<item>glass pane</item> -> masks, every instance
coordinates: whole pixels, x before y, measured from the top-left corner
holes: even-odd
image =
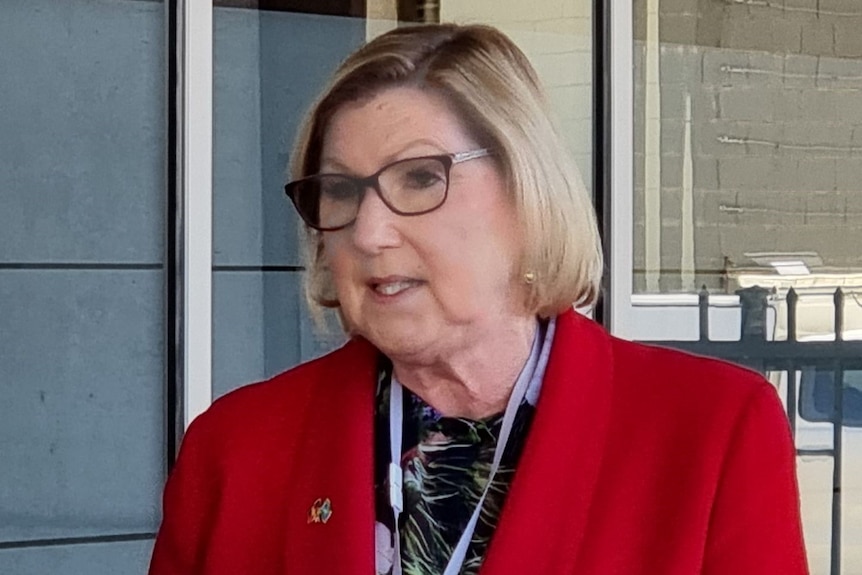
[[[465,2],[456,0],[440,0],[440,16],[442,21],[459,23],[472,22],[489,24],[499,28],[513,39],[531,60],[547,90],[553,114],[575,160],[588,189],[592,189],[592,3],[588,0],[539,0],[532,2],[517,0],[486,0]]]
[[[341,334],[319,334],[311,324],[302,296],[297,217],[281,192],[290,151],[298,125],[312,100],[342,59],[367,40],[406,22],[486,22],[500,27],[522,46],[547,84],[552,105],[588,186],[591,178],[591,69],[590,2],[585,0],[541,1],[526,6],[519,1],[491,2],[413,2],[378,0],[319,3],[299,1],[251,2],[219,0],[214,9],[215,74],[214,185],[214,395],[220,395],[240,385],[274,375],[341,342]]]
[[[0,438],[0,543],[0,573],[73,572],[102,573],[139,572],[159,520],[160,490],[164,480],[164,283],[163,258],[165,157],[165,8],[163,2],[67,0],[34,0],[0,4],[0,67],[8,81],[0,82],[0,291]],[[129,536],[145,539],[131,543],[62,545],[52,539]],[[13,548],[36,539],[45,540],[41,545]]]
[[[862,263],[857,246],[862,245],[862,38],[862,9],[856,2],[820,2],[767,3],[744,1],[731,3],[665,2],[641,0],[635,3],[635,115],[634,290],[638,293],[692,293],[704,285],[712,292],[732,292],[753,275],[808,276],[809,284],[862,288]]]
[[[214,8],[214,308],[213,353],[214,395],[218,396],[242,384],[272,376],[333,345],[314,334],[302,304],[298,220],[282,192],[289,155],[299,122],[316,94],[342,59],[365,40],[366,24],[364,19],[350,17],[350,2],[342,2],[342,16],[295,11],[313,7],[313,3],[289,2],[267,4],[271,9],[232,7],[221,1]],[[340,342],[341,334],[333,334],[332,340]]]
[[[862,471],[862,429],[856,426],[856,389],[852,383],[845,385],[840,480],[841,529],[833,529],[832,510],[833,477],[837,457],[809,451],[833,449],[832,362],[841,361],[851,375],[859,370],[859,353],[827,343],[836,340],[836,315],[840,316],[842,339],[862,340],[862,120],[862,7],[856,2],[801,0],[791,2],[715,2],[639,0],[634,3],[634,85],[633,318],[664,317],[657,340],[699,339],[697,293],[703,289],[710,295],[708,338],[730,340],[748,337],[770,340],[798,339],[799,345],[822,344],[799,367],[795,421],[797,448],[807,451],[798,459],[805,531],[812,573],[830,574],[832,547],[840,542],[841,573],[862,572],[862,487],[857,479]],[[785,373],[773,372],[771,378],[785,397],[792,391]],[[639,320],[633,331],[649,340],[657,328]],[[709,340],[686,349],[722,355]],[[835,290],[843,289],[843,311],[836,313]],[[767,353],[756,361],[779,369]],[[790,310],[796,310],[795,333],[791,333]]]

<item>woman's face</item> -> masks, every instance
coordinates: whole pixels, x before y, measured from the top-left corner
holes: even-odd
[[[451,166],[448,197],[438,210],[418,216],[401,216],[391,212],[371,188],[366,190],[355,222],[344,229],[323,234],[325,264],[331,270],[343,314],[351,331],[363,335],[394,360],[432,362],[507,327],[514,318],[525,318],[523,284],[514,278],[521,252],[521,228],[503,177],[492,157],[484,157]],[[441,97],[412,88],[394,88],[339,110],[333,117],[324,138],[320,172],[337,172],[359,177],[369,176],[393,161],[420,156],[464,152],[480,148]]]

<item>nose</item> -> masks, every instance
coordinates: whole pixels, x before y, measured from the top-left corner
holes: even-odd
[[[380,250],[400,246],[401,236],[397,224],[401,217],[390,210],[372,187],[368,187],[361,201],[357,215],[351,229],[353,243],[359,250],[370,255],[378,254]]]

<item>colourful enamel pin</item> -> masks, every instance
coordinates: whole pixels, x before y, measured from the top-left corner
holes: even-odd
[[[332,506],[329,498],[323,499],[318,498],[311,507],[308,513],[307,523],[327,523],[332,514]]]

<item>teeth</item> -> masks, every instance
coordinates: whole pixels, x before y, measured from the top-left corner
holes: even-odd
[[[412,281],[399,281],[390,283],[375,285],[375,291],[383,295],[390,296],[401,292],[416,284]]]

